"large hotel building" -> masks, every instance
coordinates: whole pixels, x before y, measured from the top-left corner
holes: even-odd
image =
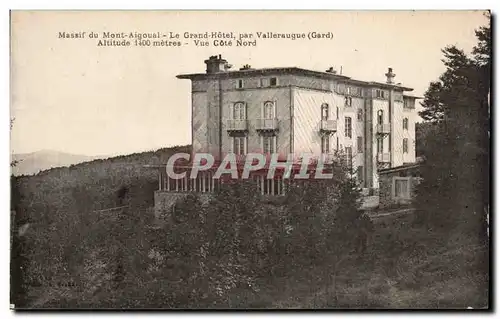
[[[391,67],[385,72],[386,83],[357,80],[338,73],[331,68],[323,72],[293,67],[282,67],[255,69],[247,65],[237,70],[232,70],[228,62],[219,55],[205,59],[206,69],[203,73],[181,74],[177,78],[191,80],[192,136],[192,153],[210,153],[217,159],[221,159],[231,152],[242,158],[247,153],[279,154],[284,161],[291,154],[296,162],[300,162],[301,156],[306,153],[318,156],[340,152],[348,158],[361,188],[368,194],[370,190],[379,188],[378,171],[415,162],[415,123],[417,115],[415,108],[415,97],[405,93],[414,90],[394,82],[395,75]],[[168,178],[164,168],[160,170],[159,189],[155,194],[155,204],[159,210],[170,201],[168,193],[179,192],[211,192],[217,189],[219,181],[213,179],[214,171],[205,172],[190,180],[189,175],[179,180]],[[263,176],[254,176],[259,191],[264,195],[279,195],[284,193],[283,180],[268,180]]]

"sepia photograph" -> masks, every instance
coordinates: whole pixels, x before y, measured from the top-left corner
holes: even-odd
[[[492,14],[489,10],[423,11],[213,11],[10,10],[10,302],[12,310],[68,309],[167,310],[185,309],[276,310],[492,310],[490,233],[491,157]]]

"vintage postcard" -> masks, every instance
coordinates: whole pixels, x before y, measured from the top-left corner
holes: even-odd
[[[490,252],[489,247],[490,157],[491,13],[487,11],[10,11],[11,123],[11,305],[18,309],[490,309]]]

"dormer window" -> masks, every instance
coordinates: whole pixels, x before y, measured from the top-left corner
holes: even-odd
[[[328,120],[329,116],[329,105],[326,103],[325,103],[321,105],[321,119],[324,120]]]

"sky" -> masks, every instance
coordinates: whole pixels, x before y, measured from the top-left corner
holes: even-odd
[[[413,95],[422,96],[431,81],[435,81],[444,70],[441,49],[448,45],[455,45],[469,52],[476,43],[474,30],[488,22],[481,11],[374,11],[240,12],[108,11],[53,12],[47,11],[15,12],[11,12],[11,118],[15,118],[11,134],[11,153],[26,153],[45,149],[84,155],[118,155],[190,143],[191,90],[190,81],[177,79],[176,75],[186,73],[204,73],[205,67],[204,60],[210,56],[221,54],[236,70],[247,63],[256,68],[293,66],[322,71],[332,66],[338,70],[342,67],[343,74],[359,80],[384,82],[388,66],[392,67],[396,76],[395,81],[414,89]],[[332,39],[297,40],[274,39],[257,41],[257,47],[235,47],[195,46],[191,40],[183,39],[184,32],[199,33],[207,31],[243,33],[270,32],[332,32]],[[101,36],[107,32],[142,32],[179,33],[182,45],[178,47],[98,47],[96,39],[89,39],[89,33],[94,32]],[[86,32],[85,38],[59,39],[59,32]]]

